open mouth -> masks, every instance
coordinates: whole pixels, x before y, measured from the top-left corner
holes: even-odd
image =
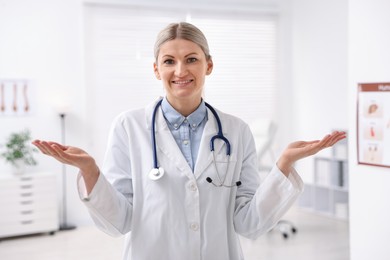
[[[192,82],[193,82],[192,78],[191,80],[180,80],[172,81],[173,84],[182,85],[186,85]]]

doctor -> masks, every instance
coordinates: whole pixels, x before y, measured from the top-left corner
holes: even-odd
[[[92,157],[81,149],[52,142],[37,140],[33,142],[43,153],[53,157],[59,161],[79,168],[78,186],[80,195],[98,228],[113,236],[126,235],[123,259],[144,260],[162,259],[167,260],[243,260],[238,234],[253,239],[270,230],[289,208],[303,189],[302,181],[292,166],[297,160],[314,154],[323,149],[331,146],[346,136],[344,132],[335,132],[326,136],[321,140],[307,142],[301,141],[290,144],[284,151],[266,179],[261,184],[258,177],[255,145],[249,127],[242,120],[214,109],[201,98],[206,76],[212,74],[213,64],[206,38],[200,30],[191,24],[182,22],[170,25],[161,31],[156,40],[154,71],[157,79],[162,81],[167,95],[143,109],[124,112],[115,119],[110,132],[104,164],[100,169]]]

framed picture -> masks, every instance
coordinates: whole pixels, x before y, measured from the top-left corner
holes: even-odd
[[[32,114],[33,104],[34,99],[33,98],[34,91],[33,90],[33,85],[31,81],[20,79],[6,79],[4,80],[0,79],[0,116],[27,116]]]
[[[390,167],[390,82],[386,83],[362,83],[358,84],[357,118],[357,141],[358,163],[376,166]]]

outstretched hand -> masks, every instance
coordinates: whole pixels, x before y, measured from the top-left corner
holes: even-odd
[[[62,145],[58,143],[38,140],[35,140],[31,143],[34,145],[44,154],[50,156],[63,163],[74,166],[80,169],[81,171],[88,172],[96,170],[97,167],[95,161],[88,153],[81,149],[76,147]]]
[[[325,136],[322,140],[304,141],[299,141],[291,143],[287,147],[283,152],[277,163],[278,167],[284,174],[288,174],[291,170],[292,165],[297,161],[304,158],[315,154],[324,149],[332,146],[339,141],[347,137],[345,132],[336,131],[332,133]]]

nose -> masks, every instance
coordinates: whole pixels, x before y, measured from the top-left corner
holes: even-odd
[[[176,64],[175,71],[175,76],[180,77],[186,76],[188,72],[188,69],[186,64],[181,62],[179,62]]]

